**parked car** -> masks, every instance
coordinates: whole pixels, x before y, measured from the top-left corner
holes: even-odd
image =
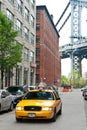
[[[87,89],[86,87],[83,91],[83,94],[82,94],[85,100],[87,100]]]
[[[8,110],[12,111],[14,107],[13,97],[8,91],[3,89],[4,90],[0,89],[0,112]]]
[[[87,86],[83,87],[81,89],[82,93],[87,87]]]
[[[49,119],[53,121],[56,121],[56,117],[58,113],[61,114],[62,112],[62,102],[60,97],[58,97],[60,96],[56,94],[54,90],[44,89],[36,89],[38,90],[34,89],[36,90],[31,90],[27,92],[22,100],[16,105],[15,114],[16,121],[21,121],[23,119]]]
[[[9,93],[13,95],[14,102],[14,106],[15,105],[21,100],[25,93],[26,93],[27,89],[26,90],[24,86],[10,86],[5,89],[9,92]]]
[[[34,90],[36,87],[37,86],[28,86],[28,90]]]

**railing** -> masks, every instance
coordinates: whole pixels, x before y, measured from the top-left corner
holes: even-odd
[[[87,47],[87,41],[85,42],[84,42],[77,44],[75,44],[71,45],[73,44],[68,44],[64,45],[59,48],[60,52],[66,51],[69,50],[74,50],[80,48]]]

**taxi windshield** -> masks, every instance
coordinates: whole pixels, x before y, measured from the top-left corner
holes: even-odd
[[[35,100],[54,100],[54,98],[53,93],[49,92],[39,91],[37,92],[28,92],[24,98],[24,99]]]

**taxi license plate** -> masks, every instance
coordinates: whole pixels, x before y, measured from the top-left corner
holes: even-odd
[[[30,113],[29,115],[28,113],[28,117],[32,117],[31,118],[35,117],[35,114],[34,113]]]

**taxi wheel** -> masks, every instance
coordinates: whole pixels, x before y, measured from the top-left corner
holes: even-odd
[[[0,111],[1,109],[1,103],[0,105]]]
[[[56,120],[56,108],[54,111],[54,115],[52,119],[52,122],[55,122]]]
[[[62,105],[58,113],[60,116],[62,113]]]
[[[20,118],[16,118],[17,123],[18,122],[21,122],[23,120]]]

